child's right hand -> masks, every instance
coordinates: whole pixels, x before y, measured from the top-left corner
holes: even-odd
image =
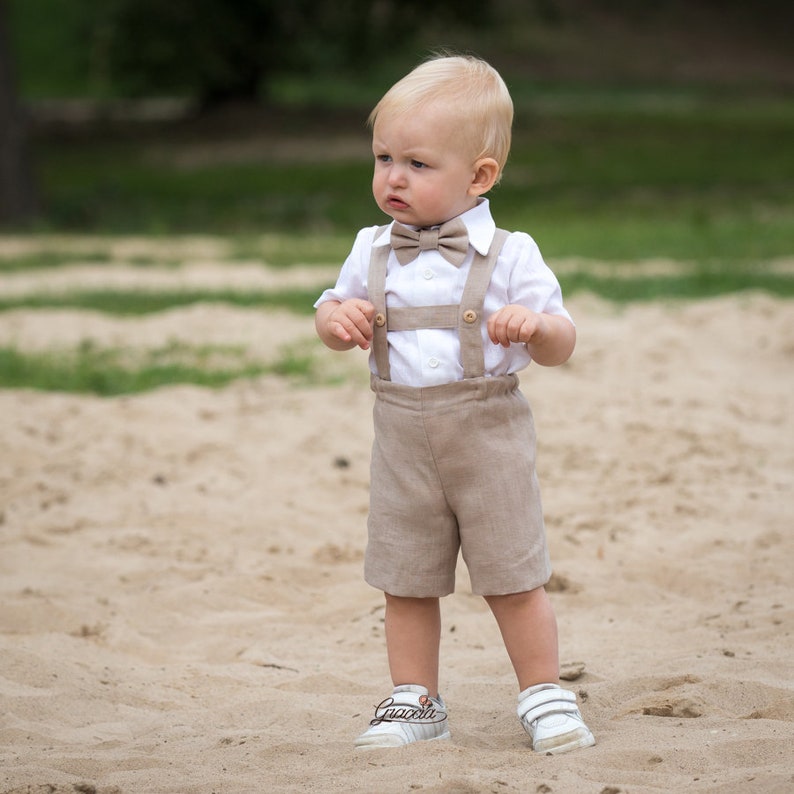
[[[329,347],[340,350],[348,349],[357,346],[365,350],[369,349],[373,334],[374,304],[362,299],[349,299],[342,302],[328,301],[317,307],[316,326],[321,339]]]

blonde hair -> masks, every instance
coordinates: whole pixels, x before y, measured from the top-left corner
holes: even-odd
[[[374,108],[368,119],[368,124],[372,129],[380,116],[397,116],[410,112],[419,112],[422,108],[435,103],[444,103],[454,119],[459,119],[462,139],[473,151],[475,161],[484,157],[491,157],[499,163],[500,174],[506,163],[510,148],[513,105],[508,89],[498,72],[486,62],[474,56],[452,55],[440,55],[425,61],[391,87]]]

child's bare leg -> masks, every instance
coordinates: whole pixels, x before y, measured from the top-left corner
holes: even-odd
[[[557,754],[593,745],[595,740],[577,708],[575,693],[559,688],[559,667],[556,619],[544,587],[532,591],[502,596],[491,596],[486,599],[496,618],[519,682],[519,692],[517,713],[522,725],[529,735],[535,752]]]
[[[515,671],[521,691],[538,683],[559,683],[559,664],[557,626],[555,614],[544,588],[540,587],[534,590],[515,594],[485,597],[497,621],[509,656]]]
[[[395,691],[375,707],[375,716],[368,729],[355,740],[355,746],[361,748],[380,748],[397,747],[419,741],[445,740],[450,738],[446,707],[438,697],[440,629],[440,607],[438,598],[407,598],[386,594],[386,609],[385,624],[389,665]]]
[[[439,598],[407,598],[386,594],[385,631],[390,672],[394,686],[414,684],[426,687],[431,697],[438,697],[439,659],[441,624]]]

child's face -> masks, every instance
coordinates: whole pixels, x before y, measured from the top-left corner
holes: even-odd
[[[475,163],[462,144],[454,122],[443,108],[426,108],[415,114],[378,116],[373,129],[373,151],[375,158],[373,182],[373,195],[380,209],[399,222],[420,227],[438,225],[474,207],[481,192],[473,187],[476,170]]]

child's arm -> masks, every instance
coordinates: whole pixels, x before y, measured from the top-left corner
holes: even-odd
[[[320,304],[316,310],[315,324],[318,335],[325,345],[334,350],[340,351],[352,349],[355,345],[365,350],[369,348],[373,333],[372,324],[375,312],[374,306],[368,301],[354,298],[343,301],[329,300]]]
[[[492,342],[507,347],[512,343],[525,343],[533,360],[542,366],[558,366],[569,359],[575,346],[576,338],[575,326],[565,317],[543,313],[536,313],[521,305],[512,304],[502,308],[490,317],[487,324],[488,333]]]

